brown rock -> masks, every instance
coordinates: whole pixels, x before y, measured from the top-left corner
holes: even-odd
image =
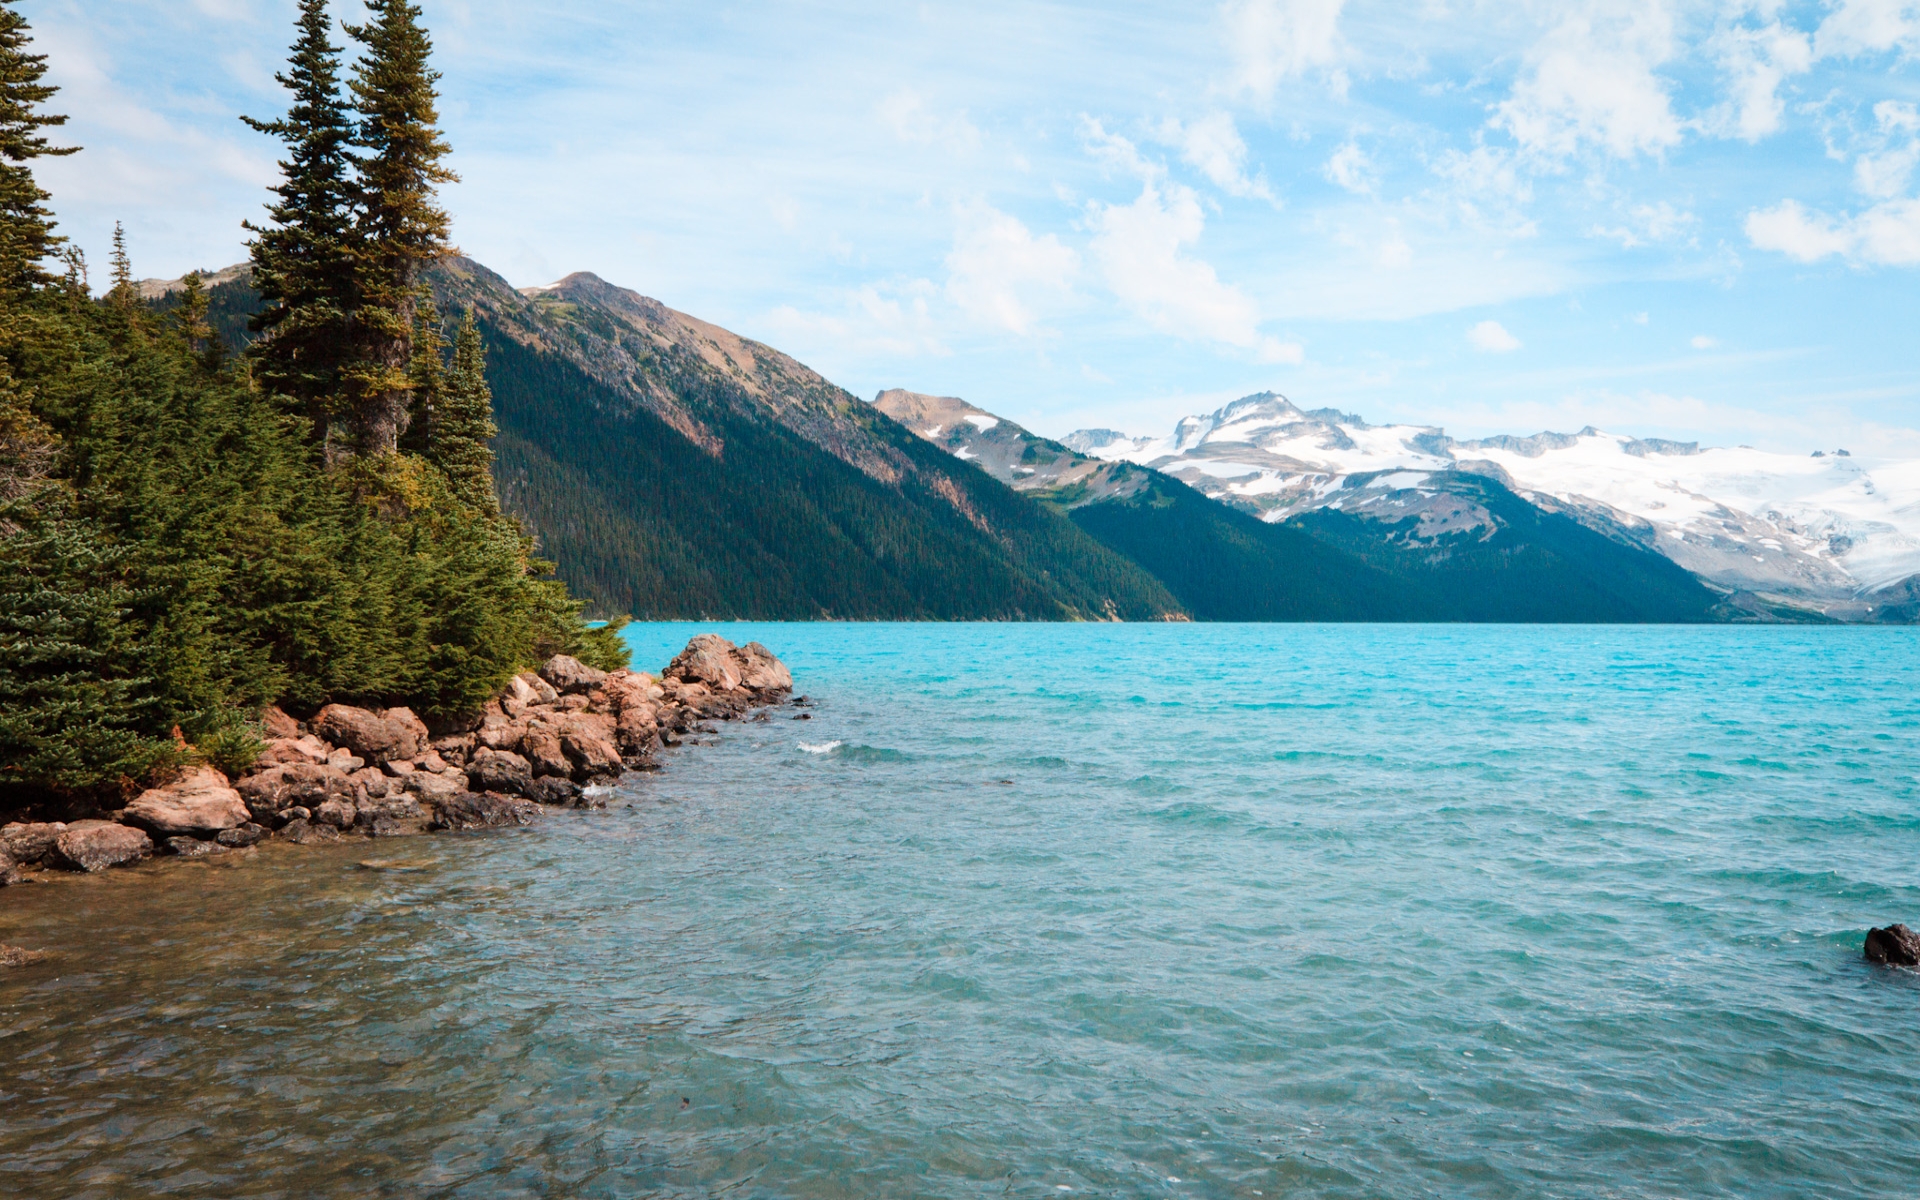
[[[344,800],[330,799],[319,805],[313,811],[312,823],[316,826],[327,826],[342,830],[351,828],[357,818],[357,810],[354,805]]]
[[[788,668],[763,645],[754,641],[741,648],[736,654],[736,662],[741,666],[741,685],[760,695],[788,693],[793,689],[793,678]]]
[[[453,769],[451,765],[436,751],[428,750],[417,763],[418,769],[424,771],[437,774],[445,773]]]
[[[297,820],[288,824],[281,832],[282,837],[298,845],[304,845],[341,841],[341,836],[338,830],[326,825],[310,823],[304,820]]]
[[[274,818],[290,807],[301,806],[311,809],[327,799],[346,798],[352,795],[351,779],[347,774],[332,767],[309,764],[291,764],[273,768],[241,780],[237,787],[253,818],[261,824],[271,824]]]
[[[470,785],[475,792],[498,792],[520,796],[530,784],[532,779],[532,768],[525,758],[511,752],[488,750],[479,752],[468,765],[467,776]]]
[[[230,848],[248,848],[268,839],[271,835],[267,829],[255,823],[249,823],[221,833],[214,839],[218,844]]]
[[[468,789],[468,783],[465,777],[456,773],[436,774],[421,772],[407,778],[405,785],[406,792],[429,804],[465,793]]]
[[[0,887],[15,885],[23,881],[23,877],[18,869],[18,865],[13,857],[3,849],[0,849]]]
[[[440,739],[433,744],[433,753],[437,754],[448,764],[455,766],[463,766],[477,744],[477,740],[474,734],[465,734]]]
[[[227,847],[214,841],[207,841],[187,836],[176,836],[165,839],[162,846],[167,853],[174,856],[191,859],[206,857],[227,852]]]
[[[383,798],[390,794],[397,785],[394,779],[381,770],[369,767],[355,772],[349,778],[349,784],[356,790],[352,793],[357,797],[362,794],[373,799]]]
[[[561,694],[586,693],[606,682],[608,673],[587,666],[571,656],[559,655],[549,660],[540,670],[539,676]]]
[[[396,759],[414,759],[421,752],[425,738],[425,728],[407,710],[389,710],[405,716],[398,718],[344,705],[331,705],[321,711],[314,723],[315,731],[326,740],[351,752],[355,756],[375,765]]]
[[[519,752],[529,763],[533,776],[570,776],[574,768],[564,749],[558,732],[551,727],[540,725],[529,729],[518,745]]]
[[[209,835],[244,824],[250,819],[250,812],[240,793],[230,786],[227,777],[211,767],[201,766],[190,769],[173,783],[144,792],[126,808],[122,817],[123,822],[139,826],[163,837],[178,835]]]
[[[1865,942],[1865,956],[1871,961],[1885,965],[1912,967],[1920,966],[1920,936],[1903,924],[1897,924],[1887,928],[1870,930]]]
[[[449,830],[469,830],[530,825],[539,817],[541,810],[538,804],[522,798],[495,793],[485,794],[466,793],[437,805],[433,828]]]
[[[409,708],[397,707],[386,710],[383,715],[386,719],[402,725],[415,735],[420,751],[424,751],[431,742],[431,734],[427,726]]]
[[[615,740],[615,724],[612,718],[590,714],[579,714],[568,718],[561,730],[562,746],[573,768],[573,778],[583,781],[619,776],[623,768],[622,754]]]
[[[707,634],[694,637],[680,656],[675,658],[666,673],[669,678],[702,683],[717,692],[729,692],[741,686],[741,670],[734,658],[736,646],[717,635]]]
[[[69,825],[56,839],[53,855],[56,864],[67,869],[92,873],[145,860],[153,854],[153,843],[145,832],[127,825],[99,820],[87,820]]]
[[[325,764],[334,752],[334,748],[313,735],[303,735],[292,739],[278,738],[269,741],[266,750],[253,768],[257,770],[278,765],[285,765],[294,763]]]
[[[384,764],[384,771],[390,776],[402,779],[414,773],[419,767],[414,762],[403,760],[396,760]]]
[[[303,732],[298,721],[277,706],[270,706],[263,712],[262,722],[267,738],[277,740],[291,740],[299,738]]]
[[[19,865],[38,865],[54,852],[57,837],[67,829],[66,823],[12,823],[0,829],[0,846]]]

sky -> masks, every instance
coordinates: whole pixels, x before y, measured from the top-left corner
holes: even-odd
[[[961,397],[1053,437],[1087,426],[1160,434],[1180,417],[1267,389],[1374,421],[1438,425],[1459,437],[1583,428],[1803,453],[1843,447],[1868,458],[1920,456],[1920,0],[1230,0],[1226,4],[912,3],[420,1],[436,42],[445,128],[462,181],[444,192],[460,249],[524,287],[586,270],[788,352],[865,399],[890,386]],[[276,172],[277,145],[237,119],[279,115],[286,97],[274,80],[293,34],[294,0],[22,0],[81,154],[39,168],[66,231],[103,265],[115,221],[124,222],[138,275],[163,278],[238,262]]]

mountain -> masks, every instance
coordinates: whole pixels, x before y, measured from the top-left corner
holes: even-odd
[[[1726,593],[1731,610],[1774,616],[1820,615],[1844,620],[1912,620],[1920,580],[1920,462],[1870,467],[1843,450],[1803,458],[1742,448],[1705,450],[1695,444],[1623,437],[1598,431],[1457,442],[1433,426],[1371,426],[1359,417],[1330,409],[1303,411],[1278,394],[1266,393],[1241,399],[1209,415],[1184,418],[1166,438],[1131,437],[1113,430],[1084,430],[1062,440],[1067,447],[1102,460],[1151,466],[1268,520],[1287,521],[1315,512],[1423,511],[1440,520],[1441,509],[1472,510],[1484,493],[1478,480],[1491,479],[1544,511],[1562,513],[1611,539],[1657,553]],[[1381,479],[1393,480],[1392,494],[1381,494]]]
[[[497,423],[496,476],[504,504],[525,522],[571,588],[601,611],[652,619],[1156,619],[1186,615],[1175,598],[1139,566],[1100,545],[1065,518],[934,449],[786,355],[585,274],[522,292],[476,262],[454,258],[437,269],[431,281],[441,313],[451,316],[472,307],[486,336]],[[209,291],[223,310],[257,307],[243,275]]]
[[[1153,573],[1200,619],[1572,622],[1700,622],[1708,619],[1720,600],[1684,570],[1637,545],[1605,536],[1560,513],[1545,512],[1486,476],[1388,471],[1347,477],[1338,501],[1264,520],[1247,506],[1218,502],[1177,477],[1121,459],[1103,461],[1037,435],[962,400],[897,390],[880,393],[874,405],[932,443],[1067,513],[1080,527]],[[1114,445],[1123,435],[1075,436],[1081,444]],[[1212,482],[1205,470],[1185,467],[1200,488]]]

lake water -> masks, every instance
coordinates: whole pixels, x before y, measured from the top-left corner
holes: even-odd
[[[175,865],[0,891],[0,941],[54,952],[44,964],[0,972],[0,1194],[23,1197],[1896,1197],[1920,1190],[1920,976],[1871,967],[1859,955],[1869,925],[1920,920],[1920,630],[815,625],[720,628],[763,641],[792,664],[815,718],[734,725],[621,790],[605,814],[556,814],[535,829],[305,850],[271,846],[246,861]],[[639,666],[663,664],[694,627],[636,627]]]

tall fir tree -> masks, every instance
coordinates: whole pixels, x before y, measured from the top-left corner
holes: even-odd
[[[112,284],[107,297],[112,304],[124,310],[131,309],[138,299],[132,264],[122,223],[116,222],[112,240],[111,262]]]
[[[452,368],[447,377],[442,403],[437,411],[429,456],[448,477],[457,496],[470,507],[491,516],[498,513],[498,500],[491,472],[493,457],[491,444],[498,431],[493,414],[492,395],[485,373],[485,346],[472,308],[467,308],[457,335]]]
[[[287,116],[272,122],[243,118],[252,128],[285,141],[288,151],[267,226],[246,225],[256,235],[251,245],[254,284],[264,305],[249,325],[260,336],[250,348],[255,377],[268,392],[285,397],[310,426],[311,438],[323,456],[332,457],[334,424],[344,415],[345,376],[351,359],[350,317],[356,302],[356,194],[350,150],[356,128],[341,89],[341,47],[332,44],[327,0],[301,0],[298,35],[286,71],[275,78],[293,94]]]
[[[369,21],[347,31],[364,49],[352,82],[352,94],[361,118],[357,139],[360,194],[358,301],[354,322],[356,359],[349,380],[356,450],[366,457],[396,451],[410,413],[412,343],[422,270],[449,253],[450,218],[436,203],[437,186],[457,179],[442,163],[449,150],[437,127],[437,73],[430,66],[432,47],[417,5],[408,0],[368,0]]]
[[[438,312],[430,293],[424,290],[415,311],[409,396],[410,406],[408,421],[400,443],[403,449],[416,454],[428,455],[436,436],[440,411],[445,401],[447,380],[445,353],[446,346]]]
[[[45,113],[42,107],[58,90],[42,82],[46,69],[46,56],[27,53],[31,29],[15,8],[16,0],[0,0],[0,290],[17,295],[52,280],[41,264],[66,240],[54,234],[55,222],[45,203],[51,196],[38,186],[31,165],[36,158],[74,154],[78,147],[53,147],[41,131],[66,124],[66,117]]]

